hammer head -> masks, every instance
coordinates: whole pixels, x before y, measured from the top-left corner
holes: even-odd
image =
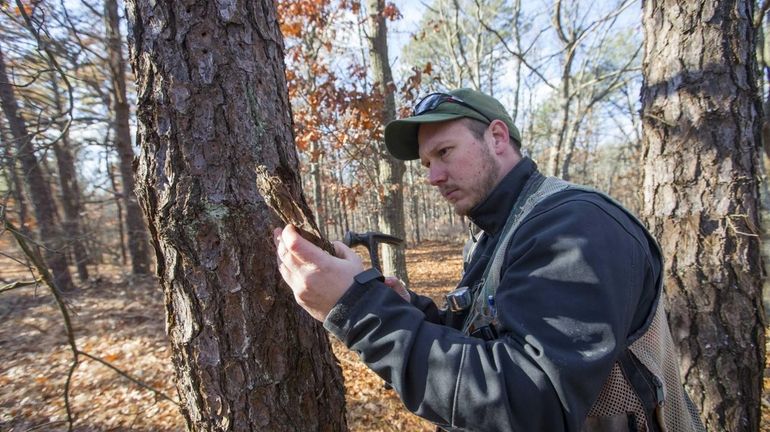
[[[343,243],[349,247],[362,246],[366,247],[369,253],[372,264],[373,267],[380,271],[382,270],[379,262],[378,247],[380,243],[385,243],[395,245],[402,245],[404,240],[384,233],[371,231],[363,233],[359,233],[348,231],[343,238]]]
[[[349,247],[352,247],[361,245],[366,247],[369,249],[381,243],[397,245],[403,244],[403,240],[393,236],[384,233],[371,231],[363,233],[359,233],[348,231],[344,236],[343,243]]]

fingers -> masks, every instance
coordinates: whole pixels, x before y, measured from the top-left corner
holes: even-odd
[[[277,227],[273,232],[274,241],[276,245],[276,253],[278,268],[279,272],[288,285],[293,287],[300,286],[296,283],[301,282],[303,271],[302,269],[306,267],[306,262],[299,259],[297,255],[293,254],[288,247],[288,243],[284,239],[290,229],[290,225],[283,229]]]
[[[392,288],[399,288],[403,286],[403,282],[399,279],[397,277],[391,276],[387,276],[386,278],[385,276],[384,284]]]
[[[300,235],[296,227],[292,225],[287,225],[280,234],[279,248],[282,243],[286,250],[285,254],[288,254],[302,264],[317,263],[321,262],[328,254],[324,251],[307,240]],[[286,256],[279,251],[279,257]]]
[[[389,287],[406,301],[409,302],[411,297],[408,291],[405,286],[404,282],[398,278],[393,276],[389,276],[385,278],[384,283],[386,285]]]
[[[332,243],[335,252],[335,256],[342,259],[349,260],[358,257],[357,253],[343,243],[339,241],[334,241]]]
[[[274,230],[273,234],[276,247],[277,262],[280,274],[291,289],[298,304],[319,321],[323,321],[334,306],[351,285],[355,275],[364,270],[360,259],[353,251],[341,244],[334,247],[343,258],[336,258],[301,237],[295,227],[288,225],[284,228]]]

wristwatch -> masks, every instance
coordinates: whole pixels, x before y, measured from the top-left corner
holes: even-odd
[[[361,285],[365,285],[374,280],[378,280],[383,283],[385,279],[381,272],[375,268],[371,268],[364,271],[354,276],[354,280]]]

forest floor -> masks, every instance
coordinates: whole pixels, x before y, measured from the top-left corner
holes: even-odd
[[[41,286],[19,288],[0,294],[0,432],[45,431],[65,431],[67,427],[63,391],[73,356],[68,344],[60,312],[47,289]],[[80,350],[103,359],[169,396],[176,398],[169,348],[164,331],[165,322],[162,291],[154,277],[131,277],[117,268],[99,267],[100,276],[83,285],[78,293],[67,298],[77,345]],[[77,431],[184,431],[184,421],[174,403],[121,377],[105,366],[83,356],[72,377],[69,395]],[[348,420],[351,431],[434,431],[430,424],[407,412],[393,390],[385,389],[381,380],[364,366],[353,353],[331,338],[345,377]],[[412,288],[423,294],[438,296],[453,285],[461,267],[460,245],[426,242],[408,252],[408,263]],[[14,281],[32,279],[27,271],[4,256],[0,256],[0,286]],[[1,249],[8,250],[6,242]]]
[[[47,290],[41,287],[27,287],[0,294],[0,432],[17,432],[37,430],[58,431],[66,430],[66,413],[64,408],[63,389],[72,360],[60,313]],[[68,299],[79,349],[108,361],[158,390],[175,398],[170,353],[164,330],[163,294],[153,277],[129,277],[116,269],[100,268],[101,276],[84,285],[79,292]],[[72,376],[70,398],[77,431],[184,431],[184,422],[175,404],[116,375],[111,369],[84,357]],[[382,381],[366,368],[356,357],[332,337],[333,346],[344,372],[349,426],[351,431],[434,431],[430,424],[407,412],[394,392],[384,388]],[[438,298],[455,283],[461,264],[458,244],[426,242],[410,250],[407,255],[411,286],[415,291]],[[0,285],[16,280],[30,279],[22,269],[5,258],[0,258]],[[770,379],[765,378],[765,395],[763,399],[763,431],[770,431],[770,420],[768,390]]]

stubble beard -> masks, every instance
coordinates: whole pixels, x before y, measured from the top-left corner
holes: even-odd
[[[493,157],[488,147],[483,143],[479,143],[483,149],[480,154],[483,162],[482,167],[482,174],[478,181],[470,186],[468,190],[469,194],[472,198],[469,203],[464,204],[454,203],[454,209],[458,216],[467,216],[471,210],[485,199],[497,184],[501,167],[499,162]]]

